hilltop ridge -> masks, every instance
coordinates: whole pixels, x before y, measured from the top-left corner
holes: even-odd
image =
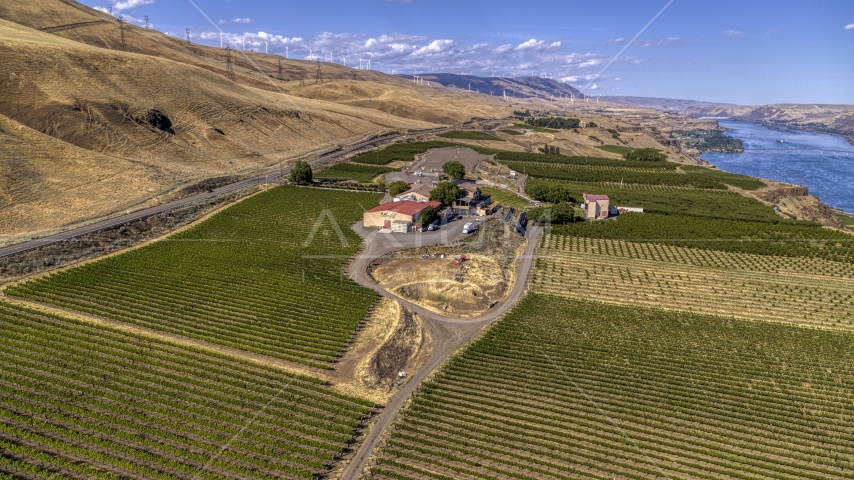
[[[439,89],[423,89],[395,76],[321,63],[323,78],[314,84],[318,63],[250,52],[232,52],[236,82],[226,78],[225,50],[193,44],[156,32],[124,23],[124,49],[118,19],[70,0],[38,0],[0,6],[0,65],[7,74],[0,78],[0,169],[0,244],[42,235],[170,200],[184,188],[209,179],[247,176],[391,131],[405,131],[461,123],[475,117],[504,117],[511,109],[501,101]]]

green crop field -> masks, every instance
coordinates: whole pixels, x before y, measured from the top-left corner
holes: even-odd
[[[440,141],[430,141],[428,142],[404,143],[391,145],[382,150],[370,153],[354,158],[352,162],[363,164],[376,165],[385,165],[394,161],[398,161],[411,162],[415,160],[415,156],[424,153],[433,148],[452,147],[457,144]]]
[[[756,190],[767,185],[760,180],[753,177],[731,173],[715,169],[703,167],[686,165],[681,168],[693,176],[702,176],[725,184],[730,185],[747,190]]]
[[[474,140],[497,141],[505,141],[502,139],[481,131],[452,131],[437,135],[439,137],[451,139],[467,139]]]
[[[595,147],[604,151],[621,155],[625,155],[635,150],[634,148],[624,146],[612,145],[604,145]]]
[[[837,262],[854,263],[854,235],[825,228],[820,224],[782,220],[775,222],[763,222],[652,214],[629,214],[620,216],[616,221],[561,225],[552,227],[552,233],[572,236],[657,243],[710,250],[761,255],[814,258]]]
[[[519,136],[524,135],[522,132],[515,130],[503,129],[498,131],[510,135],[515,136]]]
[[[508,206],[517,209],[523,209],[531,203],[529,201],[505,189],[492,187],[483,187],[481,189],[482,193],[490,196],[493,201],[498,201],[503,206]]]
[[[314,174],[314,177],[319,179],[324,178],[331,178],[341,180],[355,180],[364,183],[370,183],[377,176],[392,172],[399,171],[398,169],[376,166],[355,164],[351,163],[338,164]]]
[[[361,218],[363,211],[378,203],[381,194],[327,191],[294,187],[278,187],[227,209],[195,227],[149,246],[6,289],[6,293],[120,321],[325,369],[334,360],[365,315],[378,294],[342,277],[342,267],[361,245],[361,239],[348,227]]]
[[[698,175],[683,174],[654,167],[642,168],[631,166],[611,166],[592,163],[588,165],[576,164],[502,161],[507,167],[518,172],[523,172],[530,176],[543,179],[586,182],[598,182],[603,181],[621,183],[635,183],[725,189],[725,185],[713,179]]]
[[[535,126],[530,125],[522,123],[517,123],[513,126],[523,129],[531,130],[542,133],[559,133],[559,131],[551,129]]]
[[[846,215],[838,215],[837,213],[837,217],[846,225],[850,227],[854,227],[854,217],[853,217]]]
[[[373,403],[340,395],[329,390],[320,380],[287,374],[273,369],[101,327],[50,316],[0,303],[0,390],[0,478],[151,478],[166,479],[189,478],[219,479],[232,478],[317,478],[333,465],[359,431],[363,416],[371,414]]]
[[[403,479],[413,478],[614,479],[692,478],[697,479],[812,479],[849,478],[854,467],[854,355],[852,334],[646,308],[618,306],[532,294],[481,339],[455,357],[433,380],[422,386],[410,408],[399,419],[370,470],[372,478]]]
[[[562,235],[545,235],[538,251],[537,267],[532,277],[532,286],[536,291],[604,302],[648,306],[753,319],[850,330],[854,329],[854,265],[817,259],[720,252],[666,245],[573,237]]]
[[[688,187],[647,184],[625,184],[621,187],[617,182],[580,182],[552,181],[533,179],[526,184],[526,189],[529,194],[541,186],[559,185],[567,188],[575,198],[581,201],[583,193],[607,195],[611,198],[611,205],[629,207],[643,207],[646,213],[656,213],[660,214],[770,222],[778,222],[782,219],[770,208],[758,201],[723,189],[699,189]]]

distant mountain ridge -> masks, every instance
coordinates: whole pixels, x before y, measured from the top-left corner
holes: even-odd
[[[639,97],[602,97],[607,101],[614,104],[668,111],[694,117],[726,117],[742,121],[829,133],[843,136],[854,144],[854,105],[781,104],[763,105],[738,105],[687,100]]]
[[[493,96],[502,96],[506,93],[508,97],[521,98],[536,96],[547,99],[552,96],[558,98],[572,95],[580,99],[587,97],[577,89],[567,84],[551,79],[539,77],[518,77],[514,78],[494,77],[484,77],[443,73],[429,73],[431,74],[407,75],[401,75],[402,78],[412,80],[416,77],[442,86],[456,88]]]

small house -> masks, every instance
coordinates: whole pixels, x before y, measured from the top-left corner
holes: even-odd
[[[600,195],[593,195],[584,193],[583,196],[584,202],[583,207],[588,219],[592,220],[605,219],[609,217],[610,204],[610,200],[608,196]]]

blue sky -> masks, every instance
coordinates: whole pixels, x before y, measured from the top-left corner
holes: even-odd
[[[395,73],[442,72],[514,76],[537,74],[565,81],[592,94],[654,96],[746,104],[785,103],[854,103],[854,0],[718,0],[714,1],[674,0],[644,32],[639,33],[671,0],[591,1],[561,0],[498,1],[476,0],[276,0],[83,0],[87,5],[112,10],[135,23],[142,23],[146,14],[155,29],[182,37],[188,27],[195,42],[219,46],[221,31],[226,42],[242,49],[244,35],[247,49],[285,54],[286,48],[291,58],[307,58],[311,54],[352,66],[370,58],[372,69]],[[626,46],[623,56],[612,60]]]

